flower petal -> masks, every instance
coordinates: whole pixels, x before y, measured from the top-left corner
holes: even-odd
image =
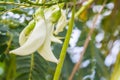
[[[19,55],[28,55],[36,51],[44,42],[46,35],[46,24],[44,19],[40,19],[37,23],[36,21],[36,25],[29,37],[25,43],[20,47],[14,50],[10,51],[10,53],[13,53]]]
[[[50,40],[53,42],[60,43],[61,45],[62,41],[61,40],[53,35],[54,27],[55,24],[51,22],[47,22],[47,26],[49,26],[47,28],[49,32],[50,36]]]
[[[54,55],[52,51],[50,46],[51,44],[51,40],[50,39],[46,39],[45,44],[44,43],[43,47],[39,48],[38,51],[38,52],[45,60],[53,62],[58,63],[58,61]]]
[[[20,34],[19,39],[19,44],[22,45],[25,43],[33,29],[34,29],[35,25],[35,21],[34,20],[30,21],[30,22],[24,29]]]
[[[51,38],[50,38],[52,34],[54,27],[53,23],[48,21],[49,20],[46,20],[47,26],[47,33],[45,41],[43,45],[43,46],[38,49],[38,52],[45,60],[53,62],[58,63],[58,61],[54,55],[52,51],[50,46],[51,44]]]
[[[60,37],[56,37],[52,35],[51,36],[50,38],[52,42],[54,42],[62,44],[62,41],[58,38]]]

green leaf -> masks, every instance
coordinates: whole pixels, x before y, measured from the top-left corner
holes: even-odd
[[[3,44],[5,45],[0,45],[0,54],[4,52],[6,50],[7,46],[7,44]]]
[[[0,7],[0,11],[5,11],[5,7],[1,6]]]
[[[46,72],[47,68],[46,66],[47,66],[46,62],[39,54],[35,53],[34,54],[27,56],[17,56],[17,74],[18,72],[16,79],[17,80],[46,80],[46,74],[47,70]]]

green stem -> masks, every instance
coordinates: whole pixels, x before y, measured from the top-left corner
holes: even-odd
[[[85,5],[81,7],[77,13],[76,12],[75,17],[77,17],[85,10],[87,10],[85,9],[89,7],[88,6],[95,0],[88,0],[88,1]]]
[[[32,80],[32,73],[34,65],[34,54],[31,54],[31,59],[30,70],[29,79],[27,80]]]
[[[54,5],[58,3],[64,3],[66,1],[60,1],[53,3],[38,3],[30,1],[26,1],[26,3],[22,4],[24,3],[20,3],[10,2],[0,1],[0,4],[3,5],[15,5],[20,6],[31,7],[29,6],[34,7],[39,6],[37,7],[42,6],[50,6]]]
[[[23,4],[12,2],[10,2],[0,1],[0,4],[3,5],[11,5],[24,6],[31,6],[28,4]]]
[[[11,80],[9,79],[14,80],[14,76],[16,76],[16,63],[15,65],[16,61],[16,56],[15,55],[11,55],[9,61],[8,60],[9,64],[7,64],[7,61],[6,63],[6,67],[7,69],[6,68],[7,72],[6,79],[4,80]],[[8,65],[10,66],[8,68],[7,65]],[[12,73],[12,74],[11,75],[11,73]]]
[[[75,7],[75,1],[77,0],[74,0],[74,6],[72,12],[72,16],[70,20],[69,21],[69,26],[66,36],[62,49],[60,55],[59,63],[57,65],[56,70],[54,75],[54,79],[52,80],[59,80],[59,78],[61,71],[64,61],[66,54],[66,52],[69,42],[72,31],[74,23],[74,19]]]
[[[69,42],[72,31],[74,22],[74,16],[75,16],[75,18],[79,16],[84,10],[88,8],[88,6],[95,0],[90,0],[86,3],[88,4],[86,4],[80,8],[76,14],[75,13],[75,6],[76,0],[74,0],[74,4],[72,12],[72,16],[70,20],[69,21],[69,26],[66,36],[65,41],[62,48],[60,55],[59,63],[57,65],[56,69],[53,80],[59,80],[60,75],[63,64],[65,59],[67,47],[68,47]],[[74,15],[74,14],[75,14],[75,15]]]

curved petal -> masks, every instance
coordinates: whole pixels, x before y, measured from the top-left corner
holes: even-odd
[[[47,31],[49,32],[50,40],[53,42],[60,43],[61,45],[62,42],[59,37],[55,37],[53,34],[54,28],[55,23],[54,25],[52,22],[46,21],[47,23]]]
[[[14,50],[13,50],[9,52],[15,54],[20,55],[28,55],[36,51],[44,42],[46,35],[46,24],[44,19],[40,19],[36,24],[35,28],[34,29],[25,43],[20,47]]]
[[[51,44],[51,39],[50,38],[52,34],[54,26],[51,22],[47,22],[47,33],[45,41],[43,45],[43,46],[38,49],[38,52],[45,60],[53,62],[58,63],[58,61],[54,55],[52,51],[50,46]]]
[[[53,62],[58,63],[58,61],[56,57],[54,55],[52,51],[50,46],[51,44],[51,43],[50,39],[46,39],[45,44],[44,43],[43,47],[39,48],[38,51],[38,52],[45,60]]]
[[[54,42],[62,44],[62,41],[58,38],[60,37],[56,37],[52,35],[51,34],[50,38],[52,42]]]
[[[20,46],[24,44],[28,38],[33,29],[34,29],[35,25],[35,21],[34,20],[30,21],[30,22],[24,29],[23,31],[22,29],[22,33],[21,31],[19,38],[19,42]]]

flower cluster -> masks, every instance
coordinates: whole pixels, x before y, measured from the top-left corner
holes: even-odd
[[[19,41],[20,47],[14,50],[13,50],[9,52],[17,55],[21,55],[22,56],[31,54],[35,52],[36,50],[45,60],[53,62],[58,63],[58,61],[54,55],[51,49],[51,42],[53,42],[62,43],[62,42],[59,38],[54,36],[53,33],[57,34],[56,35],[63,30],[63,29],[66,25],[67,23],[66,16],[64,12],[58,5],[55,5],[45,9],[40,8],[37,10],[36,11],[34,16],[35,18],[31,21],[29,23],[23,30],[20,34],[19,39]],[[56,28],[54,31],[55,23],[56,24]]]

